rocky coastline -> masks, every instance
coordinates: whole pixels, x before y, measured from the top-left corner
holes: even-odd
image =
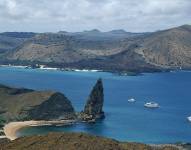
[[[13,95],[15,100],[17,101],[17,96],[21,97],[24,96],[23,101],[24,102],[26,97],[27,98],[38,96],[39,97],[35,99],[36,103],[34,104],[30,104],[30,107],[23,106],[25,109],[21,108],[17,108],[16,104],[13,105],[19,110],[23,110],[18,113],[18,116],[10,116],[12,111],[8,106],[11,104],[5,104],[0,97],[0,101],[7,107],[10,112],[8,114],[1,106],[0,111],[1,120],[7,116],[11,117],[7,120],[2,121],[5,125],[4,130],[5,131],[1,130],[0,143],[1,147],[0,150],[17,148],[17,145],[20,145],[19,149],[21,149],[31,142],[40,141],[39,137],[48,143],[49,148],[55,145],[49,142],[53,137],[58,138],[63,136],[67,139],[77,144],[79,149],[85,149],[82,145],[86,144],[90,147],[89,143],[93,142],[95,146],[92,150],[97,150],[97,146],[100,148],[103,148],[107,150],[107,146],[111,150],[116,150],[116,148],[120,150],[131,150],[132,148],[138,150],[186,150],[191,148],[190,143],[179,144],[149,145],[136,143],[122,142],[106,138],[100,137],[79,133],[63,133],[65,134],[57,133],[50,134],[43,136],[39,136],[25,137],[17,138],[16,132],[23,128],[31,126],[36,126],[59,125],[65,125],[72,124],[80,122],[93,123],[100,119],[105,119],[105,114],[103,110],[104,98],[104,91],[102,79],[98,79],[91,92],[90,93],[84,108],[81,112],[76,112],[73,107],[69,100],[61,93],[55,92],[44,92],[40,91],[40,94],[36,91],[28,89],[21,89],[13,88],[2,85],[0,87],[0,95],[7,98],[10,101],[14,100],[11,98]],[[36,149],[40,148],[47,149],[43,144],[34,144],[32,147],[28,146],[29,150],[35,147]],[[71,147],[75,149],[76,145],[69,145],[65,143],[60,143],[58,148]],[[75,141],[77,136],[81,141]],[[101,142],[102,143],[101,147],[97,142]],[[4,138],[10,138],[11,142]],[[2,118],[2,114],[6,115]],[[105,141],[109,140],[109,143],[105,142]],[[59,110],[58,112],[54,110],[56,109]],[[13,122],[14,120],[20,122]],[[26,144],[20,144],[20,142],[24,143]],[[40,97],[41,100],[37,99]],[[58,105],[53,105],[56,103]],[[62,108],[61,110],[57,108]],[[35,119],[34,121],[31,119]],[[49,108],[51,109],[44,109]]]
[[[76,112],[70,101],[64,94],[58,92],[48,91],[35,91],[30,89],[26,89],[22,88],[22,89],[13,88],[2,85],[0,85],[0,102],[3,104],[0,108],[1,126],[5,125],[4,129],[6,129],[5,136],[8,132],[7,131],[13,129],[13,136],[7,136],[11,139],[15,139],[16,137],[15,135],[18,130],[24,127],[33,125],[35,124],[39,126],[43,126],[48,124],[51,125],[58,123],[58,124],[62,124],[68,121],[74,123],[80,122],[95,123],[99,119],[104,119],[103,105],[104,101],[103,86],[102,79],[98,79],[98,80],[93,89],[88,99],[84,109],[82,112]]]

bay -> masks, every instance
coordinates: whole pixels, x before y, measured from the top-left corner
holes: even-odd
[[[164,143],[187,142],[191,142],[191,123],[187,121],[187,117],[191,115],[191,72],[187,71],[162,73],[147,73],[137,76],[121,76],[110,73],[102,72],[83,72],[57,71],[34,69],[27,69],[8,67],[0,67],[0,83],[12,86],[29,88],[37,90],[52,90],[64,93],[71,101],[76,111],[81,111],[83,108],[90,92],[97,79],[101,77],[103,79],[104,85],[105,97],[104,110],[106,114],[106,118],[102,121],[100,121],[95,124],[80,124],[69,126],[55,127],[57,126],[35,127],[26,128],[18,132],[19,136],[38,134],[46,134],[49,132],[83,132],[117,139],[123,141],[133,141],[147,143]],[[150,101],[155,101],[162,106],[158,109],[149,109],[144,107],[144,103]],[[129,103],[128,98],[136,98],[136,103]]]

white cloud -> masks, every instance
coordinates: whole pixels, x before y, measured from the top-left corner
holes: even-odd
[[[139,32],[146,31],[150,31],[162,29],[180,25],[187,24],[191,23],[191,1],[189,0],[121,0],[0,0],[0,31],[35,31],[39,32],[52,31],[64,30],[73,31],[78,31],[96,28],[103,30],[119,29],[122,28],[128,31]]]

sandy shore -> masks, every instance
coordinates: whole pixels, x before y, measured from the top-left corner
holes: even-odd
[[[34,120],[30,121],[16,122],[12,122],[5,125],[3,129],[4,129],[4,132],[7,138],[11,140],[16,140],[14,139],[18,138],[16,133],[18,133],[16,132],[23,128],[33,126],[40,126],[55,125],[65,125],[70,124],[76,122],[73,120],[67,120],[51,121],[32,121]]]

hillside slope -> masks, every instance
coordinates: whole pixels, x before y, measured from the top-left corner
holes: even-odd
[[[75,118],[75,112],[73,106],[72,106],[70,101],[62,94],[57,92],[47,91],[35,91],[27,89],[22,89],[12,88],[2,85],[0,85],[0,117],[4,119],[7,122],[13,121],[28,120],[47,120],[62,119],[66,119]]]
[[[182,26],[170,29],[151,33],[137,34],[129,33],[122,30],[119,30],[107,32],[101,32],[96,30],[74,33],[63,32],[55,33],[47,33],[37,34],[33,37],[27,40],[13,50],[8,52],[1,60],[1,63],[10,63],[33,64],[37,63],[64,68],[65,67],[72,67],[86,69],[99,69],[109,71],[125,71],[148,72],[170,69],[176,69],[178,68],[191,69],[191,26],[189,25]]]
[[[98,56],[108,55],[119,52],[122,49],[119,49],[119,45],[117,42],[105,41],[101,41],[81,40],[74,38],[76,37],[60,34],[47,33],[43,34],[39,34],[24,43],[14,51],[8,54],[7,59],[11,60],[30,61],[49,62],[62,63],[66,63],[77,62],[81,60],[87,59],[94,58]]]
[[[5,33],[0,33],[0,55],[1,55],[7,51],[13,50],[14,49],[20,45],[26,40],[32,38],[35,34],[36,33],[24,32],[3,32]]]
[[[142,46],[140,50],[143,51],[145,57],[147,61],[153,63],[157,65],[166,66],[176,67],[191,68],[191,26],[187,25],[163,31],[161,31],[154,33],[143,39],[143,41],[140,46]]]
[[[1,150],[17,150],[15,149],[22,150],[177,150],[179,149],[174,146],[163,146],[157,147],[159,148],[149,146],[144,144],[134,143],[124,143],[114,140],[106,138],[95,136],[90,135],[82,133],[51,133],[45,136],[36,136],[26,137],[20,138],[10,142],[6,141],[2,142],[0,149]]]

